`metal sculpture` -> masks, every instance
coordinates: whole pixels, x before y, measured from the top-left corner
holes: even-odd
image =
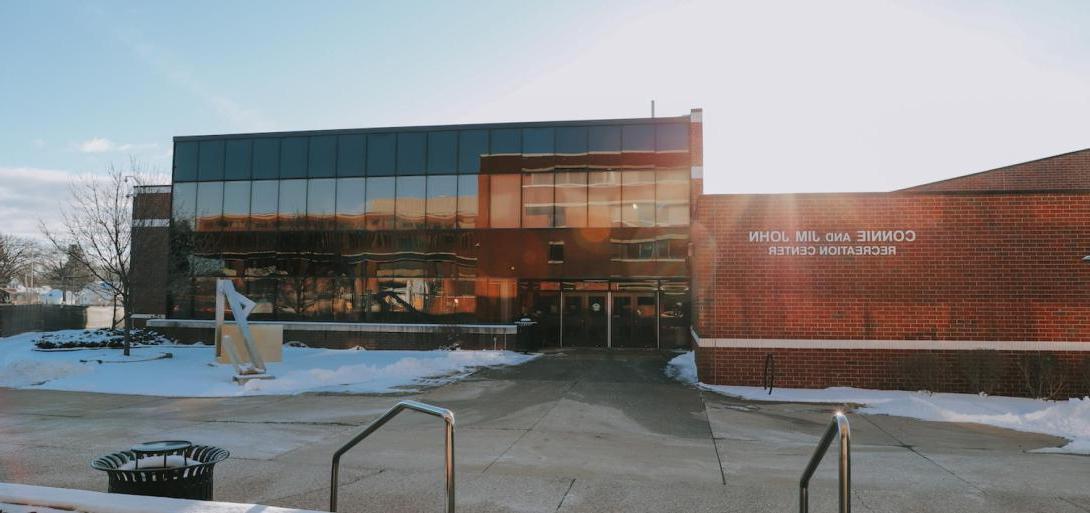
[[[248,316],[256,306],[255,302],[244,296],[235,289],[232,281],[227,279],[218,279],[216,286],[215,341],[217,350],[225,350],[236,371],[233,380],[241,384],[254,379],[270,379],[274,377],[268,373],[264,360],[257,348],[247,320]],[[234,319],[243,338],[244,346],[247,353],[246,360],[240,359],[234,343],[229,336],[224,336],[222,332],[224,323],[225,307],[229,304]]]

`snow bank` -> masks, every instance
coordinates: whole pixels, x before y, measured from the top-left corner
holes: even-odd
[[[32,351],[33,340],[41,334],[29,333],[0,339],[0,387],[27,388],[178,397],[219,397],[245,395],[283,395],[322,391],[353,393],[376,393],[410,390],[415,386],[441,384],[462,378],[481,367],[520,364],[537,357],[508,351],[382,351],[342,350],[284,347],[284,362],[267,364],[270,372],[277,379],[249,381],[244,387],[232,382],[233,367],[213,363],[213,348],[206,346],[157,346],[134,348],[129,363],[80,363],[80,360],[122,360],[121,351],[116,349],[51,352]],[[164,351],[173,352],[173,359],[146,360]]]
[[[1032,399],[964,394],[874,390],[843,387],[820,389],[774,389],[770,396],[766,388],[712,385],[698,383],[703,389],[750,400],[863,405],[855,411],[860,413],[893,415],[932,421],[976,423],[1023,431],[1041,433],[1067,438],[1071,442],[1062,447],[1040,449],[1039,452],[1056,452],[1080,454],[1090,454],[1090,398],[1050,401]],[[690,352],[672,359],[667,365],[666,374],[687,382],[696,382],[694,354]]]

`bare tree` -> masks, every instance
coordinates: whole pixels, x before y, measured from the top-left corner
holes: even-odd
[[[144,183],[148,174],[146,168],[134,158],[130,157],[128,169],[121,169],[109,164],[104,176],[87,175],[70,183],[68,203],[61,208],[61,217],[64,227],[54,230],[40,222],[41,231],[57,251],[63,251],[98,281],[108,287],[121,302],[124,309],[124,355],[130,355],[132,320],[131,232],[132,224],[132,187]]]
[[[50,287],[62,290],[67,297],[68,292],[78,293],[94,281],[95,277],[90,273],[82,262],[86,260],[82,254],[82,249],[76,245],[71,245],[63,252],[51,247],[43,251],[39,260],[43,279]]]
[[[0,234],[0,286],[6,286],[10,280],[30,270],[36,256],[38,247],[31,240],[10,235]]]

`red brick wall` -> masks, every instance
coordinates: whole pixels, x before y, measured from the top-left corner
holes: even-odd
[[[1090,149],[1078,151],[996,169],[917,186],[904,190],[917,192],[962,191],[997,191],[1086,190],[1090,189]]]
[[[694,328],[701,337],[726,338],[1090,341],[1090,264],[1080,260],[1090,253],[1090,193],[930,194],[877,193],[871,194],[741,195],[702,195],[693,227]],[[894,256],[769,256],[769,245],[800,245],[749,243],[749,231],[765,230],[843,232],[891,229],[914,230],[916,241],[896,244]]]

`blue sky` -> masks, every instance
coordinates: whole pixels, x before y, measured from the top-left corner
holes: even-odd
[[[612,2],[82,2],[52,1],[0,2],[0,216],[8,220],[6,231],[32,235],[39,217],[49,221],[64,184],[77,173],[100,172],[107,162],[123,162],[130,154],[167,172],[172,135],[425,124],[646,116],[653,97],[660,115],[681,115],[698,106],[705,109],[706,190],[720,193],[888,190],[1090,146],[1090,30],[1090,6],[1083,2],[865,1],[833,2],[624,1]]]

